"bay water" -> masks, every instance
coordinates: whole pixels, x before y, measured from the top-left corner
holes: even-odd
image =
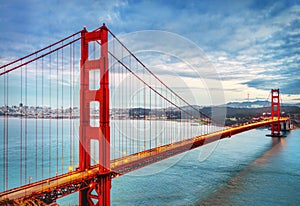
[[[300,130],[294,130],[286,134],[286,138],[273,138],[264,136],[271,132],[266,129],[255,129],[202,147],[165,160],[119,177],[112,180],[111,201],[112,205],[215,205],[300,205]],[[20,158],[20,135],[16,128],[20,128],[20,121],[10,120],[10,139],[14,143],[10,143],[9,158]],[[73,163],[78,161],[77,153],[71,153],[70,149],[78,150],[76,139],[71,140],[74,147],[70,147],[69,137],[73,130],[65,129],[70,133],[65,135],[64,149],[65,155],[65,168],[58,166],[58,173],[67,172],[71,156]],[[20,185],[20,172],[24,173],[25,167],[23,162],[23,171],[20,171],[20,164],[9,160],[9,187],[12,188]],[[28,123],[26,137],[28,146],[27,153],[35,153],[35,133],[40,133],[40,127],[35,128],[36,120],[29,120],[33,123]],[[5,189],[4,176],[4,140],[3,125],[0,125],[0,167],[0,183],[1,191]],[[42,179],[42,172],[35,173],[35,159],[27,164],[27,176],[21,179],[23,184],[29,181],[30,177],[34,180]],[[61,158],[61,149],[56,155],[56,138],[52,138],[50,146],[46,134],[43,147],[50,148],[51,154],[47,151],[43,155],[47,161],[50,155],[54,161],[57,154]],[[65,124],[69,124],[68,120],[60,120],[49,127],[46,119],[44,125],[46,131],[52,130],[51,134],[62,133],[61,127]],[[78,205],[78,193],[58,200],[59,205]],[[52,162],[52,168],[45,168],[44,176],[56,174],[56,163]],[[38,165],[41,160],[41,151],[39,147],[38,152]],[[24,148],[26,134],[22,134],[22,143]],[[61,145],[63,141],[59,140],[57,144]],[[24,163],[25,150],[22,156]],[[41,146],[40,138],[37,145]],[[38,125],[42,123],[39,119]]]

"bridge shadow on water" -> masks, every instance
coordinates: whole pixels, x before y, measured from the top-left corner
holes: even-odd
[[[214,191],[208,196],[205,197],[197,201],[196,205],[200,206],[209,205],[249,205],[250,203],[245,198],[239,197],[237,201],[232,202],[231,199],[232,196],[239,196],[237,193],[245,192],[249,187],[259,187],[258,182],[253,181],[249,181],[250,177],[249,179],[248,175],[255,172],[253,171],[265,166],[272,158],[280,153],[286,146],[286,137],[276,138],[278,137],[266,137],[270,139],[270,145],[267,151],[264,151],[260,156],[235,174],[226,182],[220,187]],[[250,198],[255,199],[255,196]],[[288,136],[288,134],[285,135]],[[255,174],[258,175],[260,174]]]

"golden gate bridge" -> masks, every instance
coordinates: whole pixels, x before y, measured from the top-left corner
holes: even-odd
[[[34,205],[55,203],[57,199],[78,192],[79,196],[79,205],[110,205],[110,190],[112,186],[112,179],[173,156],[221,139],[256,128],[271,126],[271,136],[282,137],[281,130],[289,128],[290,118],[281,116],[279,89],[272,89],[271,94],[271,116],[232,127],[224,127],[221,122],[203,113],[196,107],[190,104],[157,76],[135,55],[103,24],[100,28],[90,32],[84,29],[31,54],[1,66],[0,71],[2,115],[1,122],[1,180],[0,205],[9,205],[30,204]],[[22,103],[14,110],[8,106],[17,100]],[[16,165],[19,171],[15,171],[12,165]],[[195,128],[192,124],[200,125]]]

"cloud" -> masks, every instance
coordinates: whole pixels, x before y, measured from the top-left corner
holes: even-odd
[[[176,68],[176,74],[186,78],[199,78],[190,68],[194,67],[200,68],[200,76],[210,79],[217,79],[216,76],[220,76],[225,83],[228,95],[231,96],[239,86],[244,91],[250,88],[259,91],[269,88],[280,87],[289,94],[300,94],[299,88],[300,30],[300,7],[298,1],[262,1],[258,0],[240,1],[223,1],[219,0],[209,1],[142,1],[130,0],[126,1],[116,0],[109,1],[91,0],[84,3],[78,0],[72,1],[43,1],[31,0],[17,3],[7,1],[1,2],[0,9],[1,16],[0,21],[1,34],[0,39],[0,64],[25,55],[56,41],[87,26],[88,30],[101,26],[102,22],[106,22],[108,26],[117,36],[141,30],[161,30],[177,34],[189,40],[202,50],[203,55],[199,57],[175,41],[173,43],[174,54],[180,53],[187,58],[191,67],[187,68],[185,63],[167,54],[156,54],[155,61],[149,56],[145,55],[141,51],[138,55],[152,69],[159,75],[169,75],[173,68]],[[153,35],[144,39],[144,43],[137,47],[131,42],[126,42],[127,47],[133,50],[144,48],[155,51],[159,46],[163,47],[165,42],[160,40],[157,45],[150,44],[159,36]],[[210,67],[217,71],[219,75],[210,75]],[[231,83],[234,91],[229,91]]]
[[[224,44],[221,46],[222,52],[216,51],[209,52],[211,59],[213,59],[218,72],[224,80],[235,79],[243,80],[245,85],[258,89],[266,89],[282,87],[282,91],[288,94],[299,94],[299,79],[297,79],[300,70],[299,63],[300,54],[299,50],[300,40],[299,22],[300,10],[299,6],[286,7],[283,5],[261,5],[256,5],[255,10],[258,14],[263,11],[267,14],[263,15],[252,15],[251,21],[245,20],[249,24],[241,25],[236,25],[233,35],[224,37]],[[246,10],[244,16],[248,16],[250,11]]]
[[[119,19],[117,10],[121,7],[126,5],[126,2],[118,0],[113,0],[108,2],[104,1],[92,0],[84,3],[78,0],[72,1],[44,1],[30,0],[28,1],[18,1],[18,3],[7,1],[1,2],[0,11],[1,15],[0,26],[1,29],[0,46],[1,53],[5,52],[9,52],[7,56],[15,56],[15,58],[23,56],[34,51],[50,44],[71,34],[81,30],[85,25],[90,30],[97,28],[102,25],[103,21],[109,24],[117,24]]]
[[[280,88],[281,92],[285,94],[300,94],[300,78],[298,77],[294,79],[289,79],[278,77],[279,78],[261,79],[254,79],[250,81],[249,81],[242,83],[248,86],[264,90],[270,90],[275,88]]]

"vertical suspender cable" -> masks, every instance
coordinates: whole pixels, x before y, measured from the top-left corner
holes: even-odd
[[[121,86],[121,94],[122,98],[121,101],[122,109],[121,107],[122,117],[122,121],[121,119],[122,125],[121,123],[122,127],[121,125],[121,131],[122,138],[121,136],[122,141],[121,145],[122,149],[121,148],[122,158],[124,155],[124,134],[122,132],[125,131],[124,130],[124,122],[123,117],[124,113],[123,115],[124,107],[124,88],[125,87]],[[124,84],[124,77],[123,70],[121,67],[121,75],[122,73],[121,78],[122,84]],[[123,47],[121,51],[122,56],[121,60],[123,63]]]
[[[20,113],[20,185],[22,185],[22,176],[23,176],[22,172],[23,166],[22,168],[23,162],[22,149],[23,145],[22,128],[23,130],[22,123],[23,123],[22,116],[22,107],[21,103],[22,105],[23,91],[23,69],[21,66],[20,70],[21,74],[21,83],[20,81],[21,85],[20,90],[21,95],[19,107]],[[22,60],[21,63],[22,65]]]
[[[150,120],[149,125],[150,123],[149,128],[149,134],[150,140],[149,138],[150,144],[149,142],[150,146],[150,150],[151,149],[151,145],[152,135],[151,137],[152,132],[151,134],[152,128],[152,123],[151,112],[152,114],[151,108],[152,110],[151,103],[151,90],[149,87],[149,104],[150,102],[149,109],[150,109],[149,116],[150,117],[149,122]],[[149,83],[151,86],[151,75],[149,78],[150,83]]]
[[[70,64],[72,64],[71,71],[70,94],[70,108],[71,106],[70,115],[70,151],[70,163],[72,170],[76,169],[74,167],[74,161],[73,157],[74,149],[73,141],[74,135],[74,126],[73,128],[74,120],[74,98],[73,94],[74,90],[74,66],[75,58],[74,54],[75,48],[75,44],[72,44],[71,47],[72,47],[71,50],[70,59],[71,57]]]
[[[143,117],[144,129],[143,127],[144,133],[144,141],[143,150],[146,150],[147,149],[146,140],[147,142],[146,137],[146,120],[145,116],[146,112],[146,87],[147,86],[143,85],[143,106],[144,104],[143,109]],[[145,71],[143,68],[143,75],[142,75],[144,82],[145,80]]]
[[[50,65],[48,69],[49,69],[49,107],[50,111],[49,122],[49,161],[48,176],[51,177],[52,159],[51,153],[52,153],[51,149],[52,143],[52,111],[52,78],[51,74],[52,66],[52,57],[51,59],[52,54],[50,54],[49,57],[49,65]],[[50,50],[51,52],[51,48],[50,46]]]
[[[5,140],[6,144],[5,145],[6,149],[4,150],[6,151],[5,158],[6,156],[5,163],[6,167],[5,171],[6,175],[5,174],[6,178],[6,191],[8,188],[9,183],[8,180],[8,174],[9,170],[8,165],[9,158],[8,153],[8,148],[9,144],[8,139],[9,129],[8,131],[9,126],[8,119],[9,112],[8,108],[9,98],[9,76],[7,73],[6,78],[6,109],[7,107],[6,112],[6,129],[5,127],[6,133]]]
[[[59,102],[58,104],[59,98],[59,86],[58,82],[59,76],[59,71],[58,73],[59,68],[58,51],[56,53],[56,81],[57,79],[56,84],[56,107],[57,105],[56,112],[56,175],[58,175],[58,160],[59,158],[58,153],[59,155],[58,146],[59,142],[58,141],[58,137],[59,129],[58,131],[59,123],[58,121],[59,117]]]
[[[27,93],[28,95],[27,88],[28,88],[27,81],[27,64],[25,67],[25,161],[24,159],[25,167],[24,165],[25,169],[24,178],[26,184],[27,174],[27,158],[28,160],[27,156],[28,136],[28,121],[27,123],[28,117],[28,104]]]
[[[133,119],[133,123],[135,127],[132,128],[135,128],[137,132],[136,133],[133,129],[134,134],[133,135],[134,139],[133,146],[133,153],[137,153],[138,151],[138,143],[139,145],[138,138],[138,132],[139,128],[138,127],[138,123],[136,119],[134,117]],[[136,83],[134,78],[132,78],[133,80],[133,90],[135,93],[135,98],[132,100],[137,101],[136,104],[134,101],[133,105],[138,105],[138,88],[138,84]],[[138,69],[136,64],[136,73],[138,73]]]
[[[110,107],[114,110],[114,114],[113,129],[113,159],[116,159],[116,121],[115,117],[116,111],[116,103],[115,105],[116,99],[116,73],[117,73],[115,64],[113,62],[113,58],[109,58],[111,59],[111,61],[110,65],[112,73],[111,77],[113,77],[113,84],[112,86],[113,90],[113,94],[112,93],[109,95],[113,95],[113,100],[114,101],[109,103],[113,105]],[[112,41],[113,49],[113,53],[115,53],[115,40]]]
[[[168,134],[166,135],[170,136],[171,140],[171,143],[174,143],[173,128],[174,122],[176,117],[175,116],[175,107],[174,109],[172,105],[171,108],[171,113],[173,117],[171,118],[170,125],[170,130]],[[173,101],[173,96],[171,92],[170,95],[169,100],[170,98],[172,103],[174,100]]]
[[[70,166],[73,170],[72,165],[73,167],[72,158],[72,111],[73,107],[72,102],[72,76],[73,72],[72,63],[73,59],[72,58],[72,48],[73,44],[71,45],[70,46],[70,60],[69,65],[70,63],[69,74],[69,83],[70,81],[69,90],[69,105],[70,103],[69,112],[69,145],[69,163],[69,168]]]
[[[5,169],[6,169],[5,160],[5,147],[6,143],[5,139],[6,133],[6,83],[5,81],[6,75],[3,75],[3,96],[4,94],[3,102],[4,110],[3,108],[4,113],[3,124],[2,123],[3,127],[3,141],[2,146],[3,146],[2,150],[3,152],[2,161],[4,165],[3,169],[2,167],[1,169],[3,173],[2,176],[3,174],[3,190],[6,190],[5,185],[6,174]],[[4,72],[6,69],[7,68],[4,68]]]
[[[3,122],[2,126],[3,124],[3,140],[2,144],[1,144],[3,148],[2,149],[3,152],[2,161],[4,165],[3,169],[2,167],[1,169],[3,173],[2,172],[3,178],[3,190],[5,190],[5,132],[6,134],[5,128],[5,124],[6,108],[5,104],[6,99],[6,95],[5,90],[6,90],[5,77],[7,75],[3,75],[3,97],[4,95],[3,100],[3,108],[4,106],[3,110],[4,114]],[[4,70],[5,72],[5,67]]]
[[[167,144],[167,136],[166,138],[168,131],[167,132],[168,129],[168,125],[169,121],[168,123],[168,118],[166,114],[166,113],[168,109],[168,102],[165,100],[164,99],[165,103],[165,117],[166,115],[165,124],[164,139],[164,144]],[[167,91],[165,88],[165,96],[167,99]]]
[[[74,128],[75,130],[74,123],[74,117],[75,119],[74,112],[74,107],[75,109],[74,100],[75,102],[74,97],[75,96],[74,94],[75,88],[74,90],[75,84],[75,61],[76,57],[75,55],[76,49],[75,44],[76,43],[72,44],[72,66],[72,87],[71,85],[72,91],[71,90],[72,95],[71,99],[72,103],[72,109],[71,116],[72,114],[71,123],[72,127],[71,144],[71,158],[72,168],[74,164],[75,166],[74,157],[74,148],[75,150],[74,143],[74,134],[75,136]],[[73,169],[74,171],[74,168]]]
[[[128,119],[126,119],[125,122],[125,142],[126,140],[125,145],[125,154],[129,153],[128,152],[128,139],[130,138],[128,134]],[[129,79],[128,77],[127,79],[127,71],[125,71],[125,93],[124,91],[125,97],[125,101],[127,104],[128,100],[130,94],[128,93],[129,85],[128,83]],[[129,105],[125,104],[124,107],[125,105],[125,111],[127,110],[127,106]],[[126,55],[125,57],[125,62],[126,60]]]
[[[158,119],[158,112],[157,114],[158,108],[157,99],[157,95],[158,94],[154,93],[154,103],[155,109],[154,107],[155,111],[155,118],[154,133],[155,143],[155,147],[156,147],[160,146],[158,144],[158,133],[157,129],[158,131],[157,125],[158,121],[157,117]],[[157,90],[157,86],[156,81],[154,86]]]
[[[129,116],[129,127],[130,133],[129,131],[130,136],[129,143],[129,153],[131,154],[133,153],[132,148],[132,141],[134,137],[133,138],[132,129],[131,120]],[[132,84],[132,77],[131,79],[130,74],[128,74],[129,82],[130,86],[129,84],[129,93],[131,96],[130,95],[128,103],[129,102],[131,102],[132,97],[133,93]],[[131,62],[131,55],[129,55],[129,64],[130,68],[132,67]]]
[[[35,159],[35,166],[36,172],[35,170],[36,176],[36,182],[38,179],[38,101],[37,96],[38,98],[38,90],[37,92],[38,85],[37,87],[38,81],[38,61],[36,61],[35,74],[36,72],[35,79],[35,93],[36,91],[35,98],[35,151],[36,156]]]
[[[127,126],[128,128],[127,124],[128,120],[126,119],[125,118],[124,125],[124,133],[125,141],[124,145],[125,147],[124,152],[125,156],[127,154],[128,144],[127,145],[128,141],[128,133],[127,133],[128,131]],[[124,74],[124,80],[125,84],[124,89],[124,96],[125,96],[124,98],[126,103],[127,103],[128,95],[128,84],[127,71],[125,71]],[[127,104],[124,104],[124,110],[125,112],[127,108]],[[124,59],[125,65],[126,63],[126,53],[125,55]]]
[[[42,144],[41,148],[42,152],[42,157],[40,158],[42,158],[41,162],[42,166],[42,179],[44,179],[44,58],[42,58],[42,86],[41,84],[42,88],[42,112],[41,116],[42,120],[42,141],[41,145]]]
[[[62,116],[61,123],[62,129],[61,127],[62,141],[62,145],[61,143],[62,151],[61,150],[62,158],[62,174],[64,171],[64,104],[63,106],[64,102],[64,87],[63,89],[64,85],[63,82],[64,78],[63,80],[64,74],[64,50],[62,47],[62,54],[61,58],[62,62],[62,66],[61,71],[62,69],[61,78],[61,86],[62,84],[61,88],[62,90],[61,94],[62,92],[61,101],[62,103],[61,108]],[[62,45],[64,45],[64,42],[62,42]]]
[[[119,123],[118,128],[119,132],[117,133],[119,133],[118,138],[118,144],[119,142],[118,148],[120,155],[120,157],[122,157],[121,142],[121,137],[122,139],[121,135],[122,135],[121,131],[122,127],[121,129],[121,125],[120,121],[121,123],[120,111],[122,102],[120,101],[121,97],[120,97],[122,93],[121,92],[120,83],[121,85],[121,66],[119,63],[118,72],[118,80],[119,86],[118,84],[119,90],[119,95],[118,93],[120,100],[119,98],[119,102],[118,106],[119,104],[118,113],[119,113],[118,122]]]
[[[137,127],[137,152],[140,152],[140,137],[141,133],[140,132],[140,119],[137,119],[136,117]],[[141,104],[140,101],[140,94],[141,94],[140,92],[142,91],[138,90],[142,87],[138,86],[141,84],[139,83],[141,82],[137,81],[137,102],[138,108],[139,108]],[[137,73],[141,72],[139,71],[139,67],[138,62],[136,65],[137,69]]]
[[[7,125],[8,105],[7,102],[7,86],[8,88],[7,81],[7,74],[6,74],[4,75],[3,76],[3,85],[4,101],[4,116],[5,114],[3,121],[4,119],[3,130],[3,161],[4,165],[3,174],[3,189],[6,190],[8,189],[7,184],[7,132],[8,134]],[[6,67],[4,67],[4,71],[6,71]]]
[[[115,152],[116,148],[115,141],[116,138],[115,133],[115,105],[114,107],[115,101],[115,75],[116,71],[114,70],[113,59],[111,58],[109,58],[110,62],[110,70],[112,73],[112,75],[110,75],[110,78],[113,80],[109,81],[113,83],[111,86],[111,91],[110,96],[112,97],[110,103],[110,108],[112,109],[112,113],[114,121],[112,121],[112,128],[111,132],[113,135],[111,136],[113,152],[112,155],[112,159],[116,159]],[[113,47],[113,51],[115,54],[114,47],[114,39],[112,42]]]
[[[162,146],[163,144],[163,134],[164,130],[163,125],[164,120],[163,119],[163,113],[164,109],[163,104],[163,100],[162,98],[158,98],[160,99],[160,118],[161,116],[160,121],[160,125],[161,129],[160,127],[161,133],[159,135],[160,140],[159,140]],[[160,84],[160,88],[161,92],[159,93],[162,93],[162,88]]]

